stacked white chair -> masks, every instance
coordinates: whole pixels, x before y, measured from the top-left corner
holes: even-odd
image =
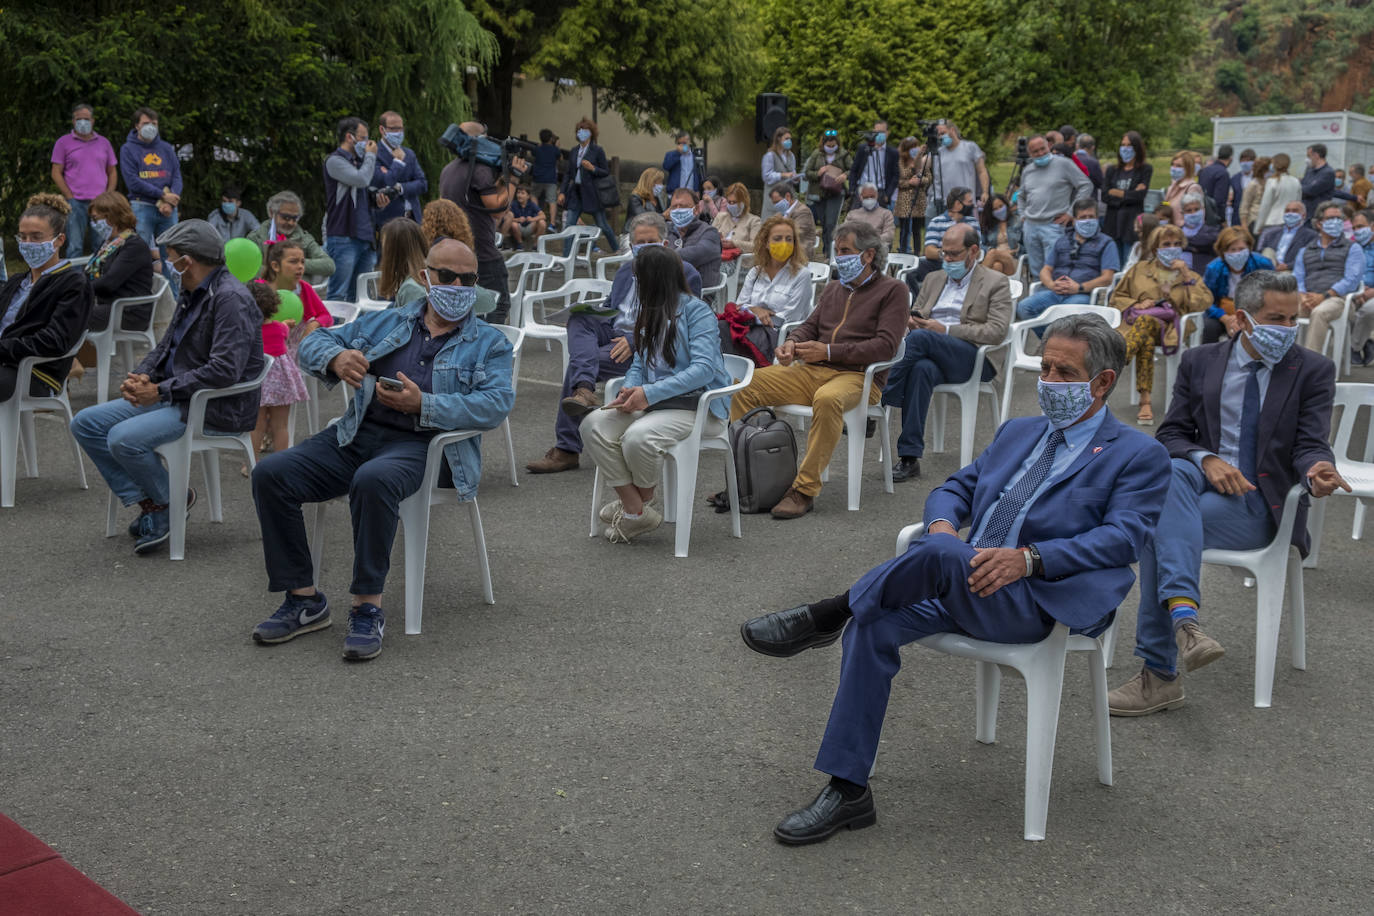
[[[1362,538],[1366,510],[1364,499],[1374,499],[1374,384],[1337,383],[1333,408],[1340,408],[1342,412],[1333,447],[1338,474],[1353,488],[1350,494],[1338,488],[1330,497],[1314,500],[1309,513],[1308,526],[1311,542],[1311,549],[1304,565],[1307,569],[1318,566],[1327,502],[1335,496],[1348,495],[1356,499],[1351,537],[1356,541]],[[1349,456],[1358,412],[1365,407],[1369,408],[1366,439],[1360,460]]]
[[[1009,351],[1003,367],[1003,386],[1001,412],[998,422],[1006,422],[1010,414],[1015,371],[1032,371],[1039,375],[1041,364],[1040,357],[1028,355],[1026,345],[1028,336],[1035,328],[1047,326],[1059,318],[1077,314],[1097,314],[1113,327],[1119,326],[1121,312],[1109,306],[1079,305],[1068,304],[1051,306],[1037,318],[1014,322],[1009,327]]]

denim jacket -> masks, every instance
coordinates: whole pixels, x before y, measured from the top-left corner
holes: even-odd
[[[504,334],[472,315],[463,327],[445,343],[434,361],[432,391],[423,393],[419,426],[438,431],[494,429],[506,418],[514,403],[512,347]],[[405,306],[365,313],[349,324],[317,330],[302,341],[298,351],[298,366],[332,387],[341,381],[326,368],[337,355],[347,349],[360,350],[369,363],[400,348],[411,338],[417,321],[421,320],[427,303],[422,299]],[[475,497],[481,474],[480,436],[447,445],[444,449],[460,500],[467,501]],[[351,443],[375,391],[376,378],[368,374],[336,426],[339,446]]]
[[[646,373],[643,355],[636,351],[624,378],[624,387],[643,386],[645,397],[650,405],[704,388],[713,389],[729,386],[733,380],[725,368],[720,346],[718,317],[703,300],[684,294],[680,294],[677,327],[673,347],[676,364],[668,376],[649,381],[657,372]],[[730,397],[712,400],[710,407],[711,413],[723,420],[729,417]]]

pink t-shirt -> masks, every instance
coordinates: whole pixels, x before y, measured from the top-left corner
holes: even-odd
[[[290,331],[285,322],[268,320],[262,324],[263,351],[266,356],[281,357],[287,352],[287,343]]]
[[[98,134],[94,134],[91,140],[81,140],[72,132],[68,132],[55,143],[51,159],[52,163],[62,166],[63,176],[75,199],[89,201],[105,192],[108,184],[108,168],[117,166],[118,162],[109,140]]]

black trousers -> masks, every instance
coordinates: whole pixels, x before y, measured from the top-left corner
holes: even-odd
[[[483,317],[484,321],[493,324],[507,324],[511,302],[508,286],[508,273],[504,259],[499,257],[492,260],[478,260],[478,286],[497,293],[498,304],[495,310]]]

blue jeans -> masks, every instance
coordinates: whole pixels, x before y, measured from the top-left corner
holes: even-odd
[[[1173,458],[1171,485],[1152,540],[1148,540],[1141,551],[1136,655],[1151,669],[1170,675],[1175,674],[1177,649],[1167,599],[1181,597],[1198,601],[1201,555],[1204,549],[1248,550],[1262,547],[1272,541],[1276,527],[1262,499],[1223,495],[1213,489],[1200,469],[1189,458]]]
[[[350,593],[357,595],[382,594],[388,572],[401,501],[417,491],[423,481],[429,433],[405,433],[375,423],[363,422],[349,446],[338,446],[336,428],[328,427],[292,448],[264,457],[251,474],[253,495],[260,522],[270,592],[309,587],[315,579],[301,506],[304,502],[319,502],[348,495],[354,546],[354,567]]]
[[[972,373],[978,347],[967,341],[934,331],[916,329],[907,333],[905,355],[900,363],[891,369],[883,393],[882,404],[901,407],[902,428],[897,440],[897,455],[903,458],[920,458],[923,454],[926,417],[935,385],[966,382]],[[992,363],[984,362],[982,381],[990,380],[996,371]]]
[[[335,270],[329,279],[325,299],[355,302],[356,279],[359,274],[374,270],[377,258],[375,247],[371,242],[349,237],[328,236],[323,246],[335,263]]]
[[[180,293],[180,282],[178,277],[171,269],[164,250],[157,245],[156,238],[179,222],[179,210],[173,209],[171,215],[165,216],[158,212],[156,204],[144,201],[130,201],[135,217],[137,234],[157,253],[162,265],[162,275],[170,282],[172,295],[175,299]]]
[[[154,447],[178,439],[187,430],[178,406],[160,404],[141,408],[120,398],[83,409],[75,415],[70,426],[73,435],[96,466],[112,492],[127,506],[147,499],[158,505],[169,504],[168,473]]]
[[[1016,317],[1019,321],[1038,317],[1051,306],[1062,304],[1085,304],[1090,303],[1090,294],[1075,294],[1064,296],[1059,295],[1048,289],[1043,289],[1024,299],[1016,305]]]
[[[582,211],[580,203],[574,203],[570,201],[565,210],[566,226],[571,227],[577,225],[584,212],[593,218],[596,225],[600,228],[608,246],[608,250],[613,253],[619,249],[619,243],[611,226],[605,210]],[[565,242],[563,255],[567,256],[571,252],[572,243],[571,239]]]
[[[85,238],[87,230],[91,228],[88,214],[89,200],[67,199],[72,209],[68,216],[66,226],[67,243],[65,256],[69,258],[76,258],[85,255]],[[96,241],[92,248],[96,248],[100,242]]]
[[[1027,256],[1027,265],[1032,278],[1038,277],[1048,255],[1053,249],[1054,245],[1064,234],[1064,227],[1052,221],[1024,221],[1023,226],[1023,239],[1024,251]]]
[[[612,342],[617,336],[612,319],[582,314],[571,314],[567,323],[569,366],[564,379],[561,398],[569,397],[577,387],[594,387],[599,382],[624,375],[631,361],[615,362],[610,356]],[[580,453],[582,449],[579,422],[557,408],[556,427],[556,446],[564,451]]]

